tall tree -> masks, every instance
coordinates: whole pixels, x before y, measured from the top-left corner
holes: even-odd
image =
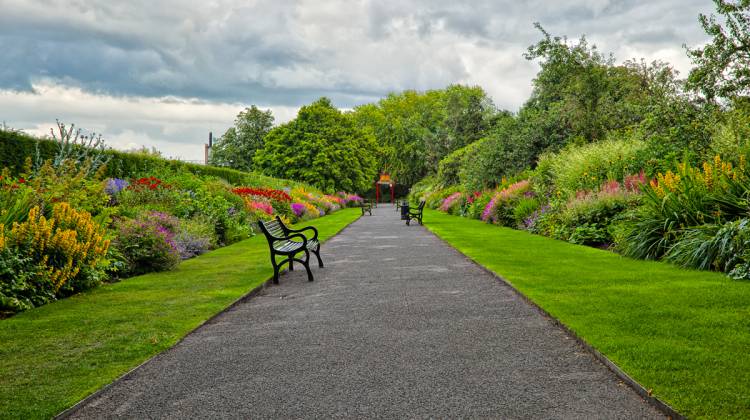
[[[209,159],[210,163],[219,166],[226,166],[236,169],[249,171],[253,169],[253,161],[256,151],[263,147],[265,137],[273,127],[274,118],[270,110],[261,110],[254,105],[238,113],[234,127],[230,127],[217,141],[213,148]]]
[[[723,17],[723,23],[719,21],[715,15],[708,16],[701,14],[698,19],[706,33],[712,37],[712,41],[702,48],[688,49],[688,54],[696,67],[691,70],[688,79],[688,87],[701,92],[710,100],[718,98],[730,99],[750,96],[750,0],[729,1],[725,0],[714,0],[717,12]]]
[[[410,185],[418,181],[426,175],[437,173],[439,161],[448,154],[473,142],[482,137],[495,112],[494,106],[484,91],[479,87],[452,85],[445,89],[420,92],[412,90],[390,94],[376,104],[368,104],[355,108],[354,117],[358,126],[373,133],[381,147],[380,168],[389,171],[399,183]]]
[[[352,116],[336,109],[328,98],[322,98],[317,101],[300,109],[296,119],[275,128],[266,136],[263,148],[257,151],[254,161],[256,168],[268,175],[303,181],[329,192],[340,190],[355,192],[362,192],[371,186],[377,173],[376,158],[378,153],[376,144],[372,134],[355,126]]]

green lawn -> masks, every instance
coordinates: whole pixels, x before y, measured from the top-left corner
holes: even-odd
[[[184,262],[176,270],[136,277],[25,312],[0,322],[0,418],[50,418],[154,355],[172,346],[194,328],[271,277],[272,273],[265,238],[259,236]],[[360,209],[346,209],[308,223],[318,227],[322,239],[328,238],[359,217]]]
[[[610,252],[566,243],[520,231],[488,225],[480,221],[452,216],[432,210],[425,210],[425,225],[432,231],[471,258],[504,278],[614,362],[657,397],[688,417],[723,418],[727,417],[750,418],[750,282],[734,281],[716,273],[685,270],[663,263],[632,260]]]

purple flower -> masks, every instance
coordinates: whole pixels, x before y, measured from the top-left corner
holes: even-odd
[[[106,182],[105,189],[104,189],[107,194],[111,196],[115,195],[130,185],[129,182],[123,179],[115,178],[109,178]]]
[[[481,217],[481,220],[487,222],[491,219],[492,213],[494,212],[496,204],[498,198],[496,194],[485,207]]]
[[[305,212],[305,208],[304,204],[300,203],[291,203],[291,208],[294,213],[297,217],[301,217]]]

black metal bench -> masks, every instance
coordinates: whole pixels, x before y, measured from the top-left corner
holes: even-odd
[[[318,233],[317,229],[311,226],[305,227],[301,229],[292,229],[286,226],[278,216],[274,220],[268,221],[259,221],[258,225],[268,241],[270,252],[272,265],[274,270],[274,283],[279,284],[279,271],[281,266],[285,263],[289,263],[289,270],[294,271],[293,262],[296,261],[302,263],[307,271],[308,281],[313,281],[313,276],[309,266],[310,254],[312,251],[316,256],[320,267],[324,267],[320,254],[320,243],[318,239]],[[310,229],[313,233],[313,237],[309,237],[301,233]],[[287,258],[283,261],[277,262],[276,258],[277,254]],[[305,256],[304,260],[294,257],[298,254],[304,252]]]
[[[406,219],[406,225],[410,225],[410,220],[417,220],[420,226],[422,224],[423,210],[425,205],[425,201],[421,201],[417,208],[413,210],[408,208],[408,206],[403,206],[407,208]]]
[[[364,217],[365,212],[369,213],[370,217],[372,214],[373,202],[370,200],[363,200],[361,206],[362,217],[363,215]]]

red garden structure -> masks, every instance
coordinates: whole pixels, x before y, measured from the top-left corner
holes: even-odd
[[[390,190],[390,195],[391,203],[395,202],[394,201],[394,188],[395,184],[390,175],[384,172],[380,174],[378,181],[377,180],[375,184],[376,198],[376,202],[380,202],[380,198],[381,194],[380,190],[382,185],[388,185]]]

